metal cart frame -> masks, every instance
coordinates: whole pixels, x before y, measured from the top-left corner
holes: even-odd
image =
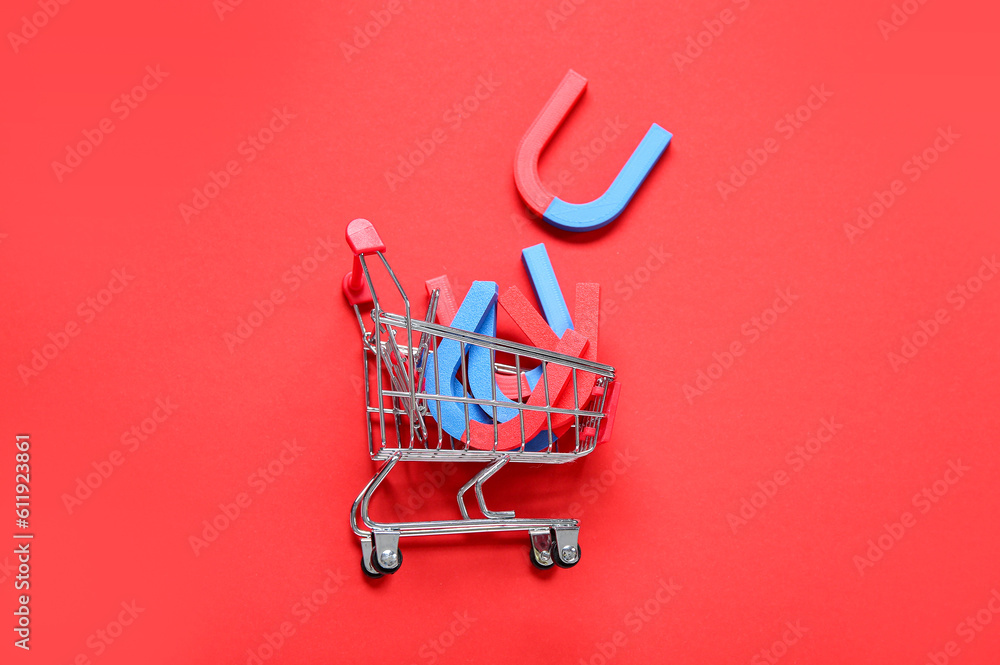
[[[363,571],[372,578],[397,572],[402,562],[398,539],[405,537],[527,530],[530,538],[532,563],[538,568],[571,567],[580,560],[579,523],[574,519],[516,518],[513,511],[490,511],[483,496],[483,484],[508,463],[562,464],[591,453],[599,441],[607,440],[618,397],[613,366],[433,323],[439,292],[433,291],[425,318],[413,318],[410,301],[384,254],[385,246],[368,220],[354,220],[347,227],[347,240],[355,254],[354,270],[344,278],[344,294],[355,310],[362,338],[363,370],[369,454],[372,460],[383,463],[352,504],[350,526],[361,542]],[[485,464],[456,494],[462,519],[387,523],[374,520],[369,513],[370,499],[396,464],[402,461],[476,462]],[[518,380],[517,400],[498,399],[496,382],[490,400],[473,397],[467,381],[467,352],[472,345],[487,349],[494,372],[521,375],[522,368],[539,364],[543,372],[538,385],[544,392],[544,404],[529,404]],[[460,396],[425,391],[427,371],[438,375],[438,348],[447,339],[461,346]],[[377,257],[403,300],[403,315],[382,310],[368,260]],[[465,412],[465,429],[462,437],[452,436],[440,426],[442,403],[457,403]],[[519,446],[501,446],[497,412],[516,410],[520,428]],[[548,445],[531,451],[524,423],[532,411],[544,414]],[[471,428],[490,426],[473,423],[472,411],[479,408],[492,417],[493,446],[476,445]],[[557,386],[550,386],[550,374],[559,366],[570,370],[563,392],[573,392],[572,406],[556,400]],[[470,518],[464,500],[465,492],[474,487],[482,518]],[[581,401],[577,386],[586,372],[594,375],[593,391]],[[553,435],[553,416],[571,423],[561,437]],[[513,365],[495,362],[498,352],[513,357]],[[371,306],[370,316],[362,312]]]

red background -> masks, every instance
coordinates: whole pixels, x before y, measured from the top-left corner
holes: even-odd
[[[951,663],[996,663],[1000,648],[1000,616],[966,643],[958,625],[985,608],[1000,585],[996,446],[1000,280],[991,280],[959,310],[947,295],[997,252],[997,9],[988,3],[928,2],[885,40],[877,24],[893,14],[892,2],[586,2],[551,26],[560,3],[406,2],[371,41],[348,59],[343,50],[382,2],[272,5],[248,0],[220,17],[210,0],[162,5],[104,0],[66,4],[24,44],[3,47],[2,223],[2,503],[13,502],[14,435],[30,432],[32,443],[32,652],[2,644],[4,662],[73,663],[241,663],[287,620],[297,628],[268,662],[580,662],[600,663],[621,630],[612,661],[761,662],[791,621],[807,628],[781,663],[923,662],[955,641]],[[405,540],[400,574],[373,584],[360,574],[358,544],[346,525],[349,505],[376,467],[366,456],[357,325],[339,290],[351,260],[342,236],[347,220],[373,219],[389,247],[388,257],[422,310],[422,280],[446,272],[463,292],[475,278],[528,289],[519,250],[545,241],[566,294],[576,281],[598,281],[617,307],[601,324],[600,359],[617,367],[624,389],[612,443],[571,466],[505,469],[487,487],[493,508],[560,517],[580,503],[582,561],[574,570],[539,573],[528,564],[524,534]],[[541,160],[543,179],[572,174],[562,198],[581,202],[600,195],[653,121],[674,133],[673,142],[625,213],[604,231],[570,236],[528,217],[513,184],[512,159],[518,140],[569,67],[589,78],[590,88]],[[122,445],[120,436],[152,414],[159,397],[178,409],[72,512],[63,497]],[[771,305],[780,287],[800,297],[701,397],[682,393]],[[395,472],[375,514],[385,519],[438,465],[411,465]],[[242,491],[253,503],[196,557],[188,539]],[[60,182],[51,166],[107,116],[115,129]],[[843,229],[897,178],[906,192],[853,243]],[[178,209],[231,160],[242,170],[189,224]],[[725,202],[716,186],[770,137],[780,148]],[[447,139],[392,191],[384,174],[438,128]],[[286,300],[231,353],[225,337],[277,287]],[[833,96],[788,140],[774,126],[822,84]],[[961,137],[914,183],[901,169],[948,127]],[[856,559],[906,511],[916,523],[862,575]],[[844,427],[797,473],[785,458],[831,417]],[[727,518],[782,469],[791,477],[735,534]],[[18,369],[72,321],[81,330],[38,374],[23,381]],[[249,477],[294,439],[305,451],[258,495]],[[169,75],[123,120],[110,105],[158,65]],[[269,122],[275,107],[296,115],[251,163],[239,145]],[[123,268],[135,279],[88,323],[77,309]],[[911,499],[959,460],[970,469],[924,514]],[[941,308],[949,318],[909,362],[894,368],[889,359]],[[617,117],[627,128],[582,172],[572,156]],[[283,277],[329,235],[337,250],[294,290]],[[305,624],[292,607],[324,582],[329,568],[345,581]],[[737,18],[681,68],[674,58],[727,7]],[[464,465],[431,497],[423,515],[453,516],[454,492],[473,470]],[[500,84],[455,130],[444,114],[474,92],[480,75]],[[145,610],[98,656],[92,640],[134,599]],[[660,247],[672,256],[638,290],[614,289]],[[3,32],[19,31],[37,3],[13,0],[2,11]],[[14,605],[13,578],[0,571],[6,626]],[[665,605],[654,599],[661,579],[682,587]],[[657,612],[635,632],[634,609],[645,604]],[[624,450],[639,460],[617,475],[612,462]],[[475,621],[447,638],[456,611]]]

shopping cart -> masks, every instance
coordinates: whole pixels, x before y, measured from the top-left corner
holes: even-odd
[[[587,454],[610,436],[619,390],[613,367],[577,357],[433,323],[439,292],[434,290],[424,319],[412,316],[411,303],[385,257],[385,247],[371,223],[360,218],[347,225],[347,241],[355,255],[353,271],[344,276],[343,292],[355,311],[362,336],[366,421],[370,459],[383,463],[352,504],[350,525],[361,542],[363,571],[372,578],[396,572],[403,563],[398,541],[401,537],[527,530],[530,540],[530,560],[537,568],[570,567],[580,561],[579,524],[575,519],[516,519],[512,511],[490,511],[483,498],[483,483],[510,462],[562,464]],[[461,519],[388,523],[373,520],[368,507],[375,491],[398,462],[410,460],[440,462],[472,462],[486,465],[456,493]],[[519,379],[503,383],[516,385],[516,397],[499,395],[495,380],[489,398],[475,397],[468,384],[468,352],[474,345],[488,351],[493,371],[510,379],[533,367],[541,367],[541,377],[532,389]],[[378,257],[373,266],[381,263],[402,299],[403,315],[382,310],[368,261]],[[438,359],[447,344],[460,350],[461,365],[454,377],[442,377]],[[451,435],[441,423],[444,410],[464,416],[462,435]],[[473,486],[482,518],[470,518],[463,497]],[[571,338],[586,339],[569,330],[559,343]],[[581,344],[560,347],[581,354]],[[448,391],[440,389],[444,382],[451,380]]]

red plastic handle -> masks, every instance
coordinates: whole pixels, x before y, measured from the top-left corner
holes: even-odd
[[[350,222],[347,226],[345,235],[348,244],[355,256],[352,271],[345,276],[343,283],[343,291],[346,298],[351,305],[371,304],[373,299],[365,279],[359,255],[377,252],[384,252],[386,247],[371,222],[361,217]]]
[[[387,250],[385,246],[371,222],[366,219],[359,218],[352,221],[347,225],[346,232],[346,238],[349,245],[355,255]]]

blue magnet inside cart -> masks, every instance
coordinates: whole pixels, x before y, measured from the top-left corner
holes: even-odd
[[[426,369],[426,392],[444,397],[466,397],[462,383],[457,377],[463,358],[462,343],[446,337],[435,351],[428,354]],[[470,332],[477,332],[492,311],[495,327],[495,311],[499,288],[495,282],[474,281],[451,323],[451,327]],[[446,400],[436,400],[428,398],[428,407],[431,415],[447,433],[459,439],[465,434],[467,418],[481,422],[493,422],[478,405]],[[467,355],[474,346],[466,343],[464,350]]]
[[[547,323],[557,337],[561,337],[567,329],[573,329],[573,322],[544,243],[533,246],[522,250],[522,261],[528,273],[535,294]],[[535,387],[542,374],[542,367],[535,367],[525,373],[531,390]]]
[[[567,330],[573,330],[573,321],[544,243],[522,250],[522,260],[547,323],[557,337],[561,338]],[[518,416],[519,409],[493,405],[466,404],[449,400],[435,400],[428,398],[430,415],[453,437],[463,438],[467,422],[504,423]],[[494,282],[477,282],[473,284],[451,322],[451,327],[495,337],[497,333],[497,286]],[[434,352],[428,354],[426,377],[426,392],[447,397],[466,397],[462,382],[458,377],[462,364],[462,344],[446,338],[437,349],[436,369]],[[471,397],[515,405],[516,401],[502,392],[496,383],[494,369],[495,360],[487,348],[467,343],[465,372]],[[546,449],[555,439],[555,433],[544,430],[525,443],[525,449],[532,452]],[[539,366],[523,372],[530,389],[534,390],[543,375],[543,369]]]
[[[522,250],[522,260],[547,323],[557,337],[562,337],[566,330],[573,329],[573,322],[545,246],[542,243]],[[476,398],[494,400],[513,404],[516,402],[507,396],[496,386],[490,354],[487,349],[475,346],[470,349],[467,367],[471,392]],[[526,443],[525,450],[538,451],[549,447],[550,441],[549,430],[544,430]],[[492,313],[487,314],[478,333],[496,336],[496,314],[494,305]],[[534,390],[543,374],[543,369],[539,366],[523,372],[531,390]],[[501,423],[517,417],[517,409],[496,407],[496,422]],[[483,420],[470,414],[470,418],[481,422],[491,422],[494,407],[481,407],[477,406],[490,420]]]

